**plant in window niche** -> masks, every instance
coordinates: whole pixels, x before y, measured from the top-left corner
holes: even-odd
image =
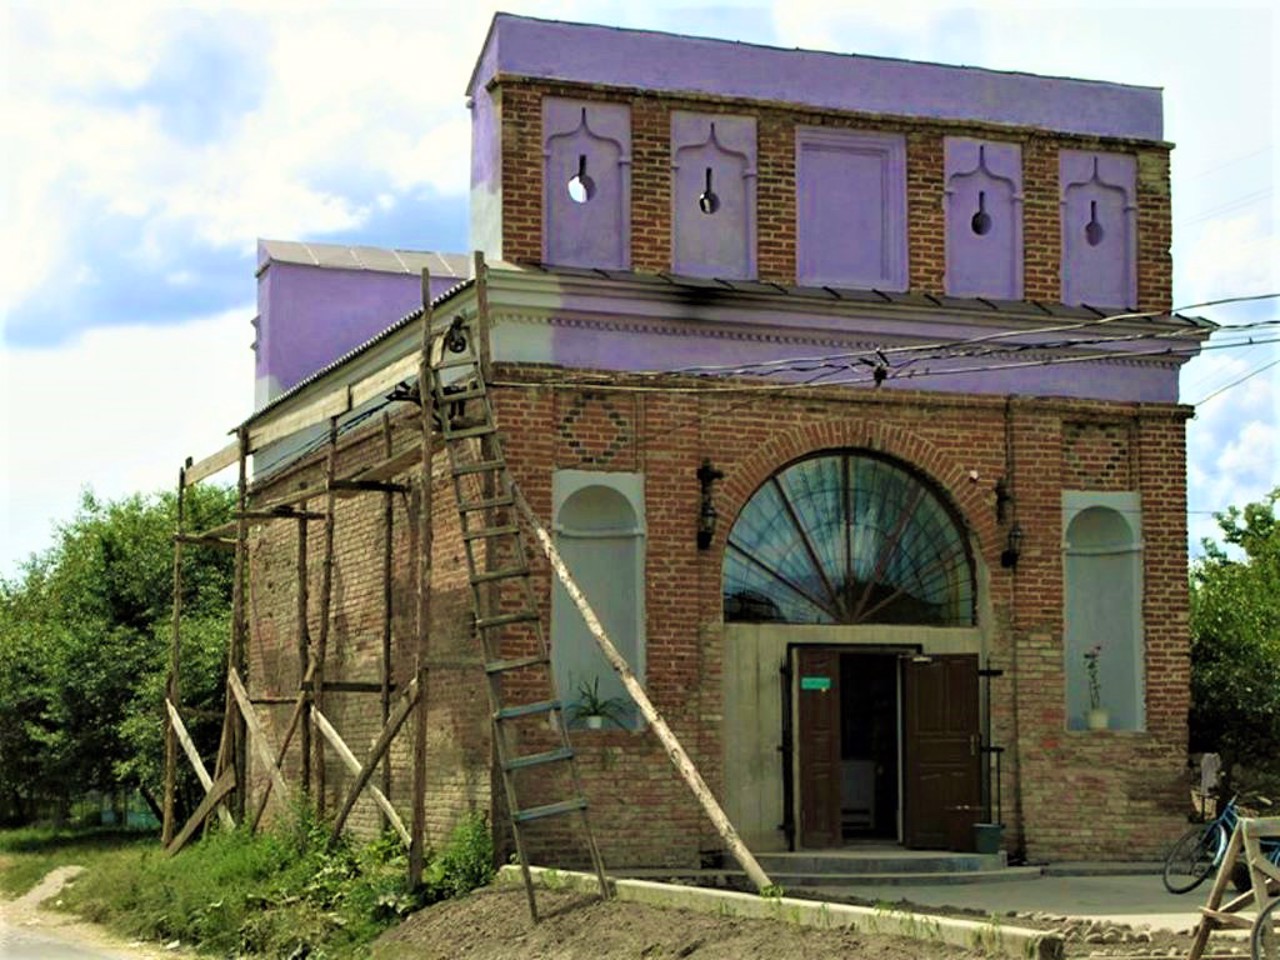
[[[601,697],[599,693],[599,676],[589,682],[584,680],[579,683],[576,692],[577,700],[570,708],[570,718],[575,721],[580,721],[590,729],[602,729],[606,720],[612,721],[616,726],[624,727],[626,702],[618,697]]]
[[[1097,643],[1084,652],[1083,656],[1088,680],[1089,690],[1090,708],[1088,714],[1088,729],[1106,729],[1109,724],[1109,718],[1108,711],[1101,704],[1101,692],[1099,668],[1099,662],[1103,644]]]

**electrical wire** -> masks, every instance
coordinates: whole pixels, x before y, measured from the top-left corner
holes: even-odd
[[[1200,400],[1195,402],[1193,406],[1200,406],[1230,389],[1247,381],[1257,375],[1280,364],[1280,357],[1266,363],[1213,391]]]

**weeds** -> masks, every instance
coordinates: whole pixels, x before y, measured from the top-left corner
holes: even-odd
[[[407,884],[407,855],[395,835],[360,846],[345,842],[330,848],[326,831],[307,810],[300,810],[285,822],[255,837],[241,830],[215,834],[171,859],[156,847],[138,853],[132,850],[102,861],[65,893],[66,908],[134,936],[163,941],[178,940],[207,952],[298,958],[338,958],[355,956],[385,928],[422,905],[464,893],[489,882],[493,875],[492,842],[484,819],[477,817],[460,824],[446,848],[428,862],[422,887],[412,891]]]

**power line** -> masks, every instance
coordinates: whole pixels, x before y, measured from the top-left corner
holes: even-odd
[[[1194,405],[1199,406],[1237,385],[1241,384],[1259,374],[1280,364],[1280,358],[1276,358],[1262,365],[1217,389],[1198,401]]]

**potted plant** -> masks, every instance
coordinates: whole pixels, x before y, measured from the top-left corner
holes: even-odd
[[[1083,653],[1089,686],[1090,707],[1087,717],[1087,725],[1089,730],[1098,730],[1107,729],[1109,725],[1109,715],[1107,709],[1101,705],[1101,696],[1099,666],[1099,660],[1102,646],[1099,642]]]
[[[607,719],[620,727],[624,725],[624,717],[625,701],[617,697],[601,697],[598,690],[599,680],[598,675],[589,682],[584,680],[579,683],[576,691],[577,699],[570,708],[570,720],[580,721],[589,729],[602,729]]]

